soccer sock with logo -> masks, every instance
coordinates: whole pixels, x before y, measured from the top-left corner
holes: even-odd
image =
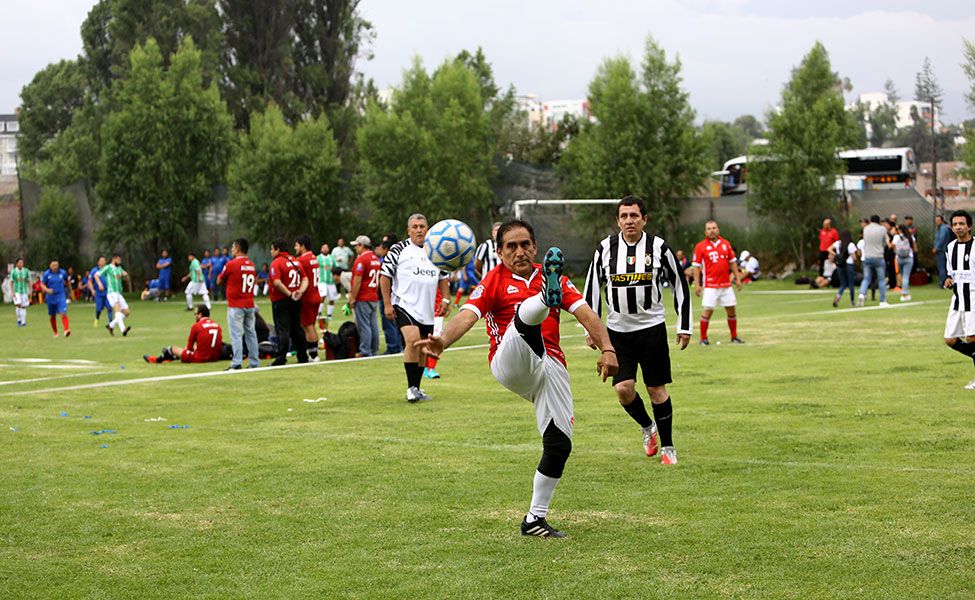
[[[650,427],[653,423],[653,421],[647,412],[643,401],[638,392],[629,404],[623,404],[622,406],[627,413],[643,428]]]
[[[70,329],[69,323],[69,319],[66,313],[61,316],[62,325],[64,330],[66,331]]]
[[[707,339],[707,335],[709,323],[709,318],[702,317],[700,321],[700,339]]]
[[[731,338],[733,339],[737,338],[737,317],[728,317],[727,321],[729,329],[731,334]]]
[[[50,315],[50,325],[54,333],[57,334],[58,330],[56,322],[56,317],[52,315],[51,317]]]
[[[673,445],[672,438],[672,404],[669,396],[663,403],[653,403],[652,407],[658,430],[661,446],[665,447]]]

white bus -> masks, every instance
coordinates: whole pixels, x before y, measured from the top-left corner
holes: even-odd
[[[916,183],[917,169],[913,150],[907,146],[899,148],[872,148],[840,151],[839,155],[846,163],[846,178],[856,178],[863,181],[864,188],[875,189],[891,189],[908,187]],[[722,170],[712,173],[712,177],[720,177],[721,187],[721,195],[741,194],[747,192],[747,156],[738,156],[725,162]],[[842,186],[837,182],[837,190]]]

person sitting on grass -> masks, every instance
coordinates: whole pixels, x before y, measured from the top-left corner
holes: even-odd
[[[195,323],[191,328],[186,347],[170,346],[164,348],[159,356],[144,355],[143,357],[146,362],[155,364],[179,360],[184,363],[202,363],[213,362],[221,360],[223,351],[222,332],[220,325],[210,319],[210,310],[204,305],[198,305],[194,311]]]

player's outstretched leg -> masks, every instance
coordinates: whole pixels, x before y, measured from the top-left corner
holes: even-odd
[[[520,525],[522,535],[542,537],[564,538],[565,534],[551,526],[546,519],[548,509],[555,489],[563,473],[565,464],[571,451],[571,439],[551,421],[543,434],[543,453],[534,477],[533,492],[530,509]]]
[[[556,307],[561,305],[562,301],[562,285],[561,278],[564,268],[564,257],[562,251],[557,247],[552,247],[546,252],[543,264],[544,288],[543,295],[544,303],[549,307]]]

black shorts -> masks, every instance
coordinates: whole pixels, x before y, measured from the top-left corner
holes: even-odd
[[[425,339],[433,333],[433,325],[425,325],[420,323],[411,315],[399,306],[394,305],[394,309],[396,317],[395,320],[398,327],[401,328],[407,326],[414,326],[419,328],[420,339]]]
[[[620,332],[609,329],[609,337],[615,349],[619,368],[617,373],[613,378],[613,384],[629,380],[636,380],[637,369],[638,365],[642,371],[644,384],[648,387],[658,387],[672,382],[666,324],[662,323],[645,329],[631,332]]]

